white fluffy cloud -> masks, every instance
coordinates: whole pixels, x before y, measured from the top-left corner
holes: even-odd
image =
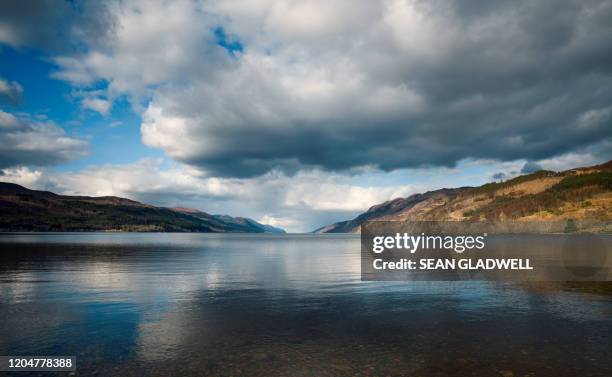
[[[50,165],[66,162],[85,155],[87,151],[88,142],[68,136],[63,129],[49,121],[43,121],[21,117],[0,110],[0,168],[29,165],[41,166]]]
[[[109,2],[107,6],[108,15],[112,20],[112,37],[94,41],[90,46],[91,50],[81,55],[58,56],[54,59],[61,69],[53,77],[66,80],[78,85],[87,85],[102,79],[108,80],[110,93],[145,95],[148,87],[192,78],[184,75],[202,75],[202,79],[208,77],[216,65],[214,38],[210,29],[213,24],[209,14],[205,13],[203,4],[197,1],[180,0],[171,2],[161,1],[131,1]]]
[[[14,81],[8,81],[0,78],[0,100],[7,102],[13,105],[17,105],[22,102],[23,89],[19,83]]]
[[[43,172],[39,170],[34,170],[30,168],[26,167],[18,167],[16,168],[5,168],[0,171],[0,179],[4,182],[10,182],[14,183],[30,188],[42,188],[42,182],[47,178],[43,176]]]
[[[109,111],[111,107],[111,102],[105,99],[101,98],[91,97],[93,98],[84,98],[81,103],[82,107],[88,109],[95,111],[103,115],[108,115]]]

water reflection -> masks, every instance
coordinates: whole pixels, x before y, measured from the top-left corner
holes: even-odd
[[[122,375],[150,375],[356,375],[498,375],[510,371],[515,375],[609,375],[612,367],[612,303],[609,296],[567,291],[560,286],[542,288],[535,285],[477,282],[360,282],[359,238],[350,235],[300,236],[169,234],[18,234],[0,236],[0,319],[0,354],[77,354],[79,371],[85,374]]]

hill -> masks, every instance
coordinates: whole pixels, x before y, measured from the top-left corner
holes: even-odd
[[[239,217],[232,217],[228,215],[214,215],[214,217],[224,222],[229,224],[233,224],[237,226],[243,226],[261,231],[261,232],[266,233],[281,234],[285,233],[285,230],[265,224],[262,224],[254,220],[249,218]]]
[[[31,190],[16,184],[0,182],[0,231],[118,231],[169,232],[216,232],[277,233],[283,231],[276,228],[272,229],[268,226],[249,219],[243,222],[226,220],[201,211],[184,208],[170,208],[158,207],[123,198],[111,196],[99,197],[75,196],[65,196],[46,191]]]
[[[452,189],[442,189],[391,200],[371,207],[367,211],[353,219],[325,226],[314,231],[316,233],[354,233],[360,231],[360,225],[366,220],[402,220],[491,221],[563,220],[567,219],[586,220],[612,220],[612,161],[600,165],[573,169],[561,172],[541,171],[521,176],[502,182],[493,182],[477,187],[464,187]]]

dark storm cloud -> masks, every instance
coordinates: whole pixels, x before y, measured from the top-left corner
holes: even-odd
[[[363,25],[363,30],[346,38],[347,45],[342,49],[326,39],[286,40],[278,36],[277,45],[299,46],[301,55],[281,54],[265,56],[276,64],[270,69],[255,60],[256,51],[249,55],[249,44],[241,62],[216,82],[199,82],[195,77],[186,93],[176,89],[157,92],[153,104],[186,122],[179,136],[163,117],[158,118],[154,136],[161,139],[150,138],[152,127],[143,124],[143,133],[149,145],[160,147],[177,160],[201,167],[215,175],[244,177],[258,175],[275,168],[290,172],[309,166],[338,171],[371,164],[385,170],[423,166],[454,166],[460,159],[540,160],[581,149],[612,137],[612,1],[564,2],[452,2],[417,2],[405,15],[397,9],[387,16],[398,18],[394,24],[387,19],[378,26]],[[326,90],[301,97],[302,92],[316,85],[329,86]],[[346,60],[349,72],[336,71],[335,62]],[[349,91],[343,88],[354,77],[359,77],[360,83]],[[425,21],[413,21],[409,11],[419,13]],[[328,82],[312,82],[322,71]],[[311,75],[296,77],[296,66]],[[410,22],[424,22],[412,29],[405,29]],[[279,85],[284,79],[293,86]],[[403,97],[406,88],[413,94]]]
[[[91,1],[39,0],[2,0],[0,4],[0,43],[5,43],[15,48],[31,47],[54,51],[76,50],[103,38],[106,33],[111,30],[112,23],[107,11],[105,2]]]

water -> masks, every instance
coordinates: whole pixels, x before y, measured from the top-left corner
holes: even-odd
[[[612,376],[612,302],[610,294],[575,291],[560,282],[549,285],[473,282],[360,282],[359,238],[352,235],[268,235],[75,233],[71,234],[0,234],[0,355],[77,355],[78,375],[123,376],[209,375],[216,376],[407,376],[484,376]],[[609,291],[610,283],[604,283],[604,291]]]

